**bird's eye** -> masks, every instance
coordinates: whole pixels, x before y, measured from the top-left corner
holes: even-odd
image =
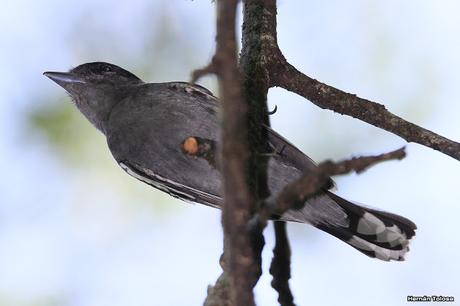
[[[103,66],[102,70],[104,71],[102,72],[112,72],[113,71],[111,67],[109,66]]]

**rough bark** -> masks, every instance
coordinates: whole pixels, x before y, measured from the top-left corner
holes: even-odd
[[[223,162],[221,168],[225,202],[222,208],[222,220],[224,231],[224,274],[222,278],[228,279],[229,293],[234,305],[255,305],[253,293],[253,289],[260,275],[260,252],[254,252],[254,245],[263,245],[263,238],[260,231],[255,232],[248,225],[255,208],[257,194],[254,187],[257,180],[252,177],[249,170],[253,164],[248,130],[250,117],[248,113],[248,103],[243,99],[241,74],[238,67],[235,18],[238,0],[218,0],[217,5],[217,23],[216,52],[210,65],[203,69],[194,73],[195,78],[204,73],[213,72],[217,74],[220,90],[223,114],[221,131],[222,137],[222,158]]]

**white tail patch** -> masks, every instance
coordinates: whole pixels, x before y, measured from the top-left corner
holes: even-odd
[[[400,261],[404,260],[404,255],[408,252],[409,248],[408,249],[407,245],[401,250],[392,250],[383,248],[376,245],[357,236],[354,236],[346,242],[356,248],[369,252],[373,252],[376,258],[386,261],[395,260]]]
[[[378,218],[374,215],[368,212],[365,212],[362,217],[359,221],[357,228],[357,233],[365,235],[376,235],[376,242],[385,243],[389,243],[392,248],[397,245],[401,245],[403,249],[408,245],[409,241],[407,239],[406,235],[395,225],[388,227]]]
[[[357,228],[358,233],[366,235],[378,235],[385,231],[386,227],[385,225],[382,221],[372,214],[368,212],[365,212],[361,219],[359,221]]]

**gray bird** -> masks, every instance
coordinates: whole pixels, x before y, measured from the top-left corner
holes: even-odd
[[[208,160],[184,154],[182,144],[190,136],[219,143],[219,100],[208,90],[198,85],[183,82],[145,83],[133,74],[115,65],[101,62],[83,64],[67,72],[45,72],[44,75],[63,87],[70,95],[77,107],[90,122],[105,135],[112,155],[122,169],[135,178],[180,199],[219,208],[223,203],[221,174]],[[285,221],[308,223],[340,239],[368,256],[387,261],[392,260],[404,260],[404,255],[409,249],[409,241],[415,234],[416,225],[409,220],[398,215],[364,207],[350,202],[332,193],[325,188],[322,193],[308,200],[301,210],[292,210],[273,218]],[[269,161],[268,182],[272,194],[278,193],[288,183],[317,167],[311,159],[273,130],[267,127],[270,145],[273,150]]]

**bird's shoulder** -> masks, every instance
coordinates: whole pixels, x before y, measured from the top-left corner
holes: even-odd
[[[201,103],[210,103],[214,105],[218,105],[218,98],[209,90],[201,85],[185,82],[175,81],[177,82],[149,83],[144,83],[139,85],[131,91],[131,95],[146,97],[152,98],[156,100],[161,99],[171,100],[171,98],[178,98],[184,101],[198,101]]]
[[[200,96],[212,99],[213,100],[217,100],[217,99],[210,90],[198,84],[186,82],[177,81],[175,82],[157,83],[172,91],[175,91],[182,92],[189,95],[194,96]]]

